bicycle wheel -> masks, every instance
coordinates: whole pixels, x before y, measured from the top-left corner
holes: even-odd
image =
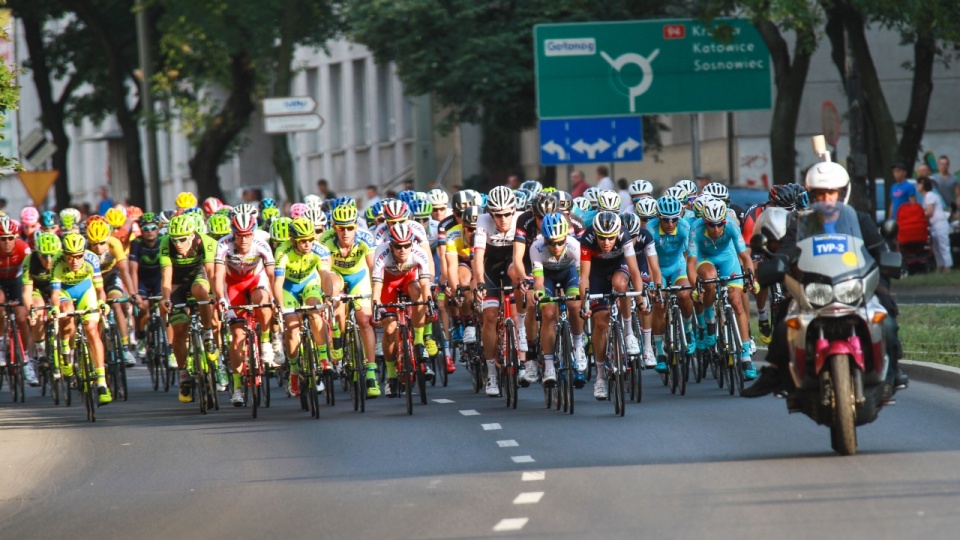
[[[114,357],[117,367],[116,371],[117,381],[115,384],[117,391],[114,395],[114,400],[121,396],[123,401],[128,401],[128,391],[125,360],[123,356],[123,347],[120,335],[118,329],[114,326],[111,330],[111,339],[114,349]]]
[[[622,330],[618,322],[614,322],[614,326],[612,335],[613,343],[613,374],[612,389],[614,396],[614,407],[615,413],[622,417],[625,415],[625,364],[626,352]]]
[[[95,422],[96,419],[95,414],[94,393],[97,392],[96,378],[95,373],[89,353],[87,349],[85,340],[78,340],[75,356],[78,364],[80,368],[78,380],[78,386],[82,394],[87,413],[87,418],[89,422]]]
[[[15,375],[11,380],[11,385],[13,388],[14,402],[18,401],[22,403],[25,401],[25,357],[20,334],[17,330],[13,329],[12,335],[13,339],[11,343],[13,351],[12,357],[16,366]]]
[[[413,368],[412,361],[413,355],[408,326],[404,325],[400,325],[400,340],[399,344],[401,356],[401,367],[399,375],[400,384],[402,385],[405,399],[407,414],[412,416],[413,412],[412,390],[413,382]]]
[[[417,361],[415,365],[415,373],[417,386],[420,397],[420,401],[423,406],[427,404],[426,382],[425,369],[427,364]]]
[[[316,352],[311,341],[307,341],[305,349],[306,355],[305,359],[306,363],[302,368],[307,370],[307,391],[309,408],[312,418],[319,419],[319,393],[317,388],[320,375],[316,356]],[[301,386],[301,394],[304,390]]]
[[[513,319],[508,319],[504,321],[504,329],[506,333],[504,364],[505,379],[503,383],[506,389],[504,393],[507,400],[507,407],[515,409],[517,405],[518,379],[519,369],[517,351],[517,336]]]
[[[569,323],[565,322],[559,337],[563,345],[564,353],[563,366],[565,383],[564,390],[564,399],[568,406],[569,415],[574,413],[574,397],[576,370],[576,362],[573,353],[571,331],[570,333]]]
[[[199,341],[200,337],[198,333],[191,332],[191,354],[193,365],[193,387],[191,390],[199,404],[200,410],[203,415],[207,414],[208,408],[207,391],[206,387],[207,379],[205,375],[206,369],[205,353]]]
[[[257,418],[260,399],[259,393],[261,385],[259,369],[257,335],[259,335],[259,326],[254,333],[247,329],[246,336],[247,347],[246,354],[246,380],[244,384],[245,395],[249,389],[249,400],[245,398],[245,403],[250,404],[252,418]]]
[[[365,408],[366,388],[365,372],[362,369],[363,366],[357,350],[352,327],[348,326],[344,342],[343,358],[340,363],[344,368],[346,382],[348,391],[351,395],[354,411],[363,412]]]

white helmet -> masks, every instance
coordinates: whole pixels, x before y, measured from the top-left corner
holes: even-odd
[[[627,190],[631,196],[647,195],[651,195],[653,191],[653,185],[648,181],[643,179],[639,179],[631,183]]]
[[[767,207],[760,215],[754,225],[754,229],[755,233],[761,233],[766,236],[769,241],[781,241],[786,234],[789,220],[790,212],[784,208],[776,207]]]
[[[662,195],[673,198],[681,202],[682,203],[686,203],[686,199],[689,194],[682,188],[677,186],[673,186],[666,189]]]
[[[438,188],[434,188],[427,193],[427,200],[430,202],[434,209],[439,208],[446,208],[449,202],[449,198],[446,192]]]
[[[573,207],[577,208],[582,212],[589,210],[591,205],[590,201],[584,197],[577,197],[572,200]]]
[[[704,210],[705,205],[709,202],[715,200],[719,200],[713,196],[708,193],[705,193],[698,195],[693,204],[693,208],[698,217],[702,217]]]
[[[705,222],[719,223],[726,221],[727,215],[727,205],[722,201],[714,198],[703,205],[703,218]]]
[[[495,186],[489,193],[487,200],[487,207],[489,212],[501,212],[507,210],[514,210],[516,205],[516,200],[514,192],[508,186]]]
[[[713,182],[708,184],[703,188],[702,193],[710,194],[716,198],[725,201],[729,200],[729,190],[724,184],[717,182]]]
[[[601,190],[597,187],[591,186],[584,191],[583,195],[590,203],[592,208],[597,208],[598,204],[597,198]]]
[[[318,203],[318,204],[322,202],[322,198],[320,196],[312,194],[310,194],[305,196],[303,202],[308,205],[309,205],[314,202]]]
[[[317,208],[313,208],[311,207],[302,214],[302,216],[312,222],[315,228],[325,228],[327,224],[327,219],[326,214]]]
[[[609,190],[605,190],[597,193],[597,205],[600,210],[619,212],[621,204],[621,197],[617,192]]]
[[[850,193],[849,186],[850,182],[850,178],[847,172],[840,164],[832,162],[823,162],[813,165],[807,172],[805,181],[807,190],[810,191],[818,189],[833,190],[841,190],[845,191],[843,198],[844,204],[848,201]]]
[[[675,186],[680,188],[687,192],[688,196],[691,195],[695,195],[698,191],[696,184],[692,181],[688,179],[682,179],[675,184]]]
[[[610,211],[601,211],[595,218],[592,226],[597,235],[606,237],[615,236],[621,231],[622,223],[618,214]]]
[[[654,197],[644,197],[635,202],[635,206],[637,213],[641,218],[650,219],[656,218],[658,214],[657,201]]]

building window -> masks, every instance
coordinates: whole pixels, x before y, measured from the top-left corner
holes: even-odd
[[[343,122],[342,107],[343,103],[342,96],[342,66],[339,64],[331,64],[329,69],[330,85],[330,149],[339,149],[343,147],[344,140],[343,133],[344,129]]]
[[[368,140],[367,131],[368,133],[366,78],[366,64],[365,60],[356,60],[353,64],[353,89],[354,111],[354,144],[358,146],[362,146],[367,144]]]
[[[396,120],[394,117],[393,96],[393,86],[391,69],[389,64],[377,65],[377,81],[378,89],[377,93],[378,115],[378,128],[379,140],[382,142],[389,142],[394,136]]]

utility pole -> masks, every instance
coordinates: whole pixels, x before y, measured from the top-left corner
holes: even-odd
[[[150,27],[147,21],[146,9],[143,0],[136,0],[136,21],[141,75],[140,86],[140,94],[142,102],[141,110],[145,120],[145,137],[147,157],[147,181],[150,187],[150,195],[149,208],[159,211],[163,208],[161,192],[156,130],[154,123],[154,105],[151,86],[153,74],[153,53],[151,45],[152,41],[149,35]]]
[[[875,199],[872,179],[868,178],[868,162],[864,129],[864,112],[862,107],[863,99],[858,64],[852,50],[849,35],[845,31],[845,61],[846,87],[849,111],[850,151],[847,162],[847,170],[851,180],[850,188],[851,192],[850,202],[861,210],[871,212],[875,209]]]

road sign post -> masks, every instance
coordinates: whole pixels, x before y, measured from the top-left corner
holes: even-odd
[[[323,124],[323,118],[314,112],[318,105],[314,98],[307,96],[292,96],[288,97],[268,98],[262,101],[262,109],[265,134],[290,134],[298,132],[319,130]],[[287,193],[288,197],[293,198],[298,197],[299,185],[296,162],[297,152],[293,150],[293,187],[294,193]],[[279,186],[275,174],[274,185],[274,196],[279,197]],[[296,139],[294,135],[292,149],[297,148]]]
[[[543,165],[556,165],[578,163],[633,161],[642,161],[642,132],[640,116],[588,119],[555,119],[541,120],[539,125],[540,143],[540,160]]]
[[[662,114],[763,109],[771,108],[771,74],[769,52],[755,27],[744,19],[717,19],[709,27],[697,19],[660,20],[536,25],[534,29],[535,63],[538,110],[540,118],[574,118],[648,114]],[[730,37],[721,42],[713,37],[716,27]]]

